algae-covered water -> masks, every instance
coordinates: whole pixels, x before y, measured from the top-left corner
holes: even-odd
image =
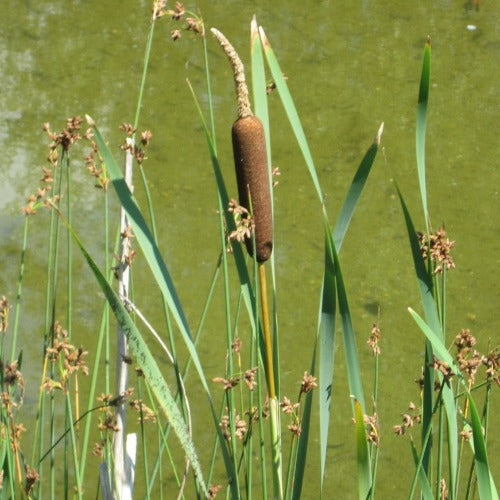
[[[413,382],[420,374],[424,340],[406,311],[420,306],[402,214],[395,188],[396,181],[406,198],[418,227],[423,228],[414,153],[416,104],[424,43],[429,34],[432,39],[431,91],[427,133],[427,181],[432,226],[445,225],[449,237],[457,242],[453,252],[457,268],[448,275],[448,338],[469,327],[483,350],[499,343],[500,265],[500,183],[498,125],[500,62],[499,3],[484,0],[478,6],[462,2],[333,2],[328,0],[315,2],[200,2],[186,6],[200,11],[207,25],[223,30],[249,67],[249,24],[255,13],[277,53],[310,144],[330,216],[334,222],[353,174],[382,121],[385,125],[381,150],[342,249],[341,259],[356,329],[368,395],[371,391],[372,358],[365,341],[380,314],[382,345],[379,413],[381,421],[382,443],[377,490],[381,499],[407,496],[412,472],[409,441],[391,433],[410,401],[418,401],[418,388]],[[0,194],[0,292],[14,300],[23,224],[20,208],[28,194],[37,188],[49,141],[41,129],[44,121],[61,130],[66,117],[88,113],[97,122],[118,157],[121,138],[118,124],[133,121],[152,2],[138,1],[26,1],[5,3],[0,24],[0,148],[2,152]],[[173,43],[169,33],[178,26],[166,18],[157,24],[139,129],[151,129],[153,138],[145,165],[157,213],[161,247],[192,328],[197,324],[219,252],[216,190],[205,139],[187,82],[189,78],[203,106],[207,101],[201,41],[189,32]],[[323,242],[319,203],[276,92],[270,95],[273,163],[281,172],[275,194],[275,233],[282,384],[283,394],[296,395],[303,372],[309,368],[317,321],[323,262]],[[26,265],[27,277],[20,343],[23,349],[28,386],[25,404],[27,414],[34,409],[42,345],[46,249],[41,224],[34,224]],[[356,498],[356,468],[350,422],[350,402],[340,345],[333,397],[331,438],[326,486],[343,498]],[[219,154],[232,196],[236,196],[229,129],[236,116],[232,76],[226,60],[214,40],[208,40]],[[93,189],[81,153],[73,157],[76,228],[94,253],[101,249],[100,192]],[[75,336],[92,352],[101,300],[94,281],[77,255],[74,262],[82,264],[75,280]],[[199,347],[209,379],[223,374],[225,347],[222,316],[223,294],[221,285]],[[151,298],[152,278],[140,271],[135,280],[137,302],[154,323],[163,317],[155,297]],[[318,445],[313,434],[304,498],[317,497]],[[489,438],[489,449],[499,451],[500,442],[494,431]],[[135,193],[144,206],[144,194],[137,176]],[[206,410],[201,396],[194,428]],[[195,437],[199,446],[207,437],[201,427]],[[491,464],[498,477],[500,466],[494,452]],[[497,397],[492,416],[500,410]],[[196,395],[194,376],[190,385]]]

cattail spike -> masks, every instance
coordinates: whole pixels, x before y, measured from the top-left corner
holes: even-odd
[[[238,117],[243,118],[248,117],[253,115],[250,104],[248,89],[245,78],[244,67],[242,61],[234,48],[224,35],[220,31],[215,28],[211,28],[211,31],[217,39],[227,56],[229,60],[233,70],[236,89],[238,108]]]

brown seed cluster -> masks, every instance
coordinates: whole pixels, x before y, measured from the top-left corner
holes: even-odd
[[[22,207],[22,211],[26,216],[34,215],[40,207],[50,208],[59,203],[59,195],[49,196],[54,179],[53,172],[59,165],[59,147],[62,151],[62,158],[68,154],[71,147],[81,139],[80,129],[83,121],[80,115],[66,119],[66,126],[61,132],[57,133],[51,131],[49,123],[43,123],[43,129],[47,134],[51,141],[47,157],[48,166],[41,166],[43,175],[40,181],[42,184],[35,193],[30,194],[24,207]],[[91,132],[89,128],[86,132],[83,137],[87,139],[91,139]],[[89,158],[88,169],[91,162]]]
[[[146,149],[150,142],[152,137],[152,134],[150,130],[146,130],[140,133],[140,140],[138,145],[132,138],[136,131],[130,123],[122,123],[120,126],[120,130],[124,131],[128,136],[124,142],[121,146],[121,149],[125,151],[129,151],[134,157],[138,164],[140,165],[147,159],[146,154]]]
[[[184,20],[185,24],[182,30],[190,31],[199,35],[204,36],[204,27],[203,20],[198,16],[191,12],[186,11],[185,7],[181,2],[176,1],[174,9],[166,9],[167,0],[156,0],[153,2],[152,13],[152,20],[158,19],[164,16],[169,16],[174,21],[179,21]],[[181,29],[175,29],[171,31],[171,38],[175,41],[182,37]],[[190,17],[186,17],[187,13]]]
[[[367,436],[367,441],[374,444],[375,446],[379,446],[380,442],[380,429],[379,418],[377,412],[372,415],[363,415],[363,418],[366,430]]]
[[[424,259],[430,258],[434,266],[433,274],[437,274],[442,273],[443,269],[449,270],[456,267],[453,258],[450,253],[455,244],[455,241],[450,241],[446,236],[446,232],[444,228],[439,228],[435,233],[431,233],[429,237],[419,231],[417,234],[420,244],[420,248]]]
[[[398,435],[404,435],[407,430],[417,424],[421,424],[421,410],[411,401],[406,412],[402,413],[402,424],[393,426],[394,432]]]
[[[49,361],[59,364],[60,379],[56,381],[47,377],[42,386],[50,392],[55,389],[61,389],[66,390],[68,381],[72,375],[80,371],[87,376],[89,372],[85,359],[88,353],[81,347],[76,347],[69,342],[68,333],[56,320],[53,329],[53,341],[52,346],[46,348],[46,356]]]
[[[373,355],[373,356],[377,356],[381,353],[379,344],[380,338],[380,331],[379,327],[375,324],[373,324],[370,337],[369,338],[367,342],[367,344],[371,347]]]

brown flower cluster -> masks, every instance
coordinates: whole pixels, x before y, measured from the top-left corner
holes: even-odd
[[[482,354],[473,347],[476,345],[476,339],[471,333],[469,329],[462,329],[459,334],[455,337],[455,345],[457,349],[456,358],[460,371],[466,373],[469,379],[470,386],[474,384],[477,372],[481,366],[486,366],[485,374],[487,380],[500,386],[499,366],[500,368],[500,348],[497,347],[491,350],[485,355]]]
[[[305,393],[307,393],[311,391],[315,388],[317,387],[317,378],[312,375],[308,374],[307,370],[306,372],[304,372],[303,378],[301,384],[300,394]]]
[[[65,389],[68,379],[76,372],[81,371],[84,375],[88,375],[89,371],[84,358],[87,356],[88,352],[83,350],[81,347],[76,347],[69,342],[68,333],[57,320],[54,325],[54,339],[52,347],[46,347],[46,357],[52,362],[60,362],[61,378],[59,382],[47,378],[43,385],[49,392],[56,388]]]
[[[131,408],[139,413],[138,421],[144,423],[148,421],[153,422],[151,423],[156,423],[157,419],[156,413],[150,408],[142,402],[142,400],[136,399],[128,402]]]
[[[493,383],[500,386],[500,375],[499,371],[500,365],[500,347],[496,347],[490,351],[487,355],[483,357],[483,363],[486,367],[486,378]]]
[[[215,485],[211,484],[209,488],[208,495],[209,500],[211,500],[215,499],[217,494],[222,488],[222,486],[220,485]]]
[[[49,209],[52,204],[57,205],[60,197],[56,195],[51,198],[48,195],[52,188],[53,178],[53,170],[58,167],[59,157],[58,149],[60,145],[64,154],[67,154],[71,146],[77,142],[81,138],[80,131],[82,120],[80,116],[66,118],[66,126],[61,132],[57,133],[50,130],[50,123],[43,123],[43,129],[48,135],[51,141],[47,158],[48,166],[42,166],[43,177],[40,180],[42,185],[36,192],[29,195],[26,205],[22,207],[22,211],[26,216],[34,215],[40,207],[44,206]],[[89,132],[87,130],[86,137]]]
[[[154,0],[152,11],[152,19],[154,20],[166,15],[170,16],[173,21],[180,21],[184,19],[185,23],[184,29],[187,31],[191,31],[202,36],[205,34],[203,20],[194,14],[186,11],[185,7],[181,2],[176,1],[174,9],[166,9],[167,0]],[[175,29],[171,31],[171,38],[175,41],[182,37],[181,29]],[[185,17],[186,13],[190,14],[193,17]]]
[[[51,153],[55,153],[53,157],[49,152],[49,156],[48,160],[55,166],[57,166],[57,149],[60,144],[65,152],[69,151],[70,147],[81,138],[80,130],[83,119],[79,116],[66,119],[66,127],[59,133],[51,132],[49,123],[45,123],[43,127],[52,141],[50,148]]]
[[[380,442],[380,431],[379,418],[376,412],[372,415],[363,415],[363,418],[366,430],[368,442],[372,443],[376,446],[379,446]]]
[[[242,244],[246,239],[250,239],[255,228],[254,220],[246,208],[238,204],[237,200],[231,199],[228,207],[228,211],[233,214],[236,229],[229,234],[227,238],[227,251],[232,252],[231,240]]]
[[[85,158],[85,164],[87,169],[96,180],[95,188],[107,190],[109,184],[109,180],[104,161],[100,153],[96,142],[94,141],[93,136],[92,128],[89,128],[83,137],[91,143],[91,151]],[[100,167],[97,166],[96,157],[99,163]]]
[[[240,418],[239,414],[237,412],[234,417],[234,423],[235,435],[240,441],[244,439],[247,433],[247,424],[246,420]],[[219,425],[222,431],[224,437],[227,441],[231,441],[231,437],[230,420],[229,415],[224,414]]]
[[[95,443],[92,451],[93,455],[102,457],[104,453],[104,448],[107,442],[113,439],[112,435],[119,430],[115,416],[111,408],[124,404],[127,399],[133,394],[133,388],[128,388],[125,392],[116,396],[102,393],[97,399],[102,405],[99,409],[101,414],[98,420],[98,430],[103,434],[101,440]]]
[[[444,268],[448,269],[455,268],[455,264],[450,252],[455,245],[455,241],[450,241],[446,236],[446,232],[444,228],[439,228],[434,234],[433,232],[428,239],[425,234],[419,232],[417,233],[423,258],[426,259],[430,256],[431,261],[434,263],[434,269],[433,274],[437,274],[442,272]]]
[[[375,324],[373,324],[370,337],[369,338],[367,342],[367,344],[371,347],[373,355],[376,356],[380,355],[381,351],[380,350],[379,344],[380,338],[380,331],[379,327]]]
[[[39,479],[39,475],[36,469],[32,468],[27,464],[25,464],[25,483],[24,490],[26,495],[31,499],[31,494],[34,486]]]
[[[471,335],[470,330],[466,329],[462,329],[455,339],[455,345],[457,348],[457,352],[456,357],[460,371],[466,373],[469,379],[470,383],[474,385],[476,373],[483,361],[483,356],[476,350],[472,348],[476,343],[475,337]]]
[[[406,430],[414,426],[414,424],[421,424],[421,413],[419,408],[411,401],[406,412],[402,413],[402,424],[393,426],[394,432],[398,435],[405,435]]]
[[[119,128],[126,133],[129,137],[128,136],[122,145],[121,144],[121,149],[125,151],[129,151],[135,158],[138,164],[142,164],[147,158],[145,155],[145,149],[149,144],[152,138],[152,134],[150,130],[146,130],[140,133],[141,138],[138,146],[131,136],[137,132],[130,123],[122,123]]]

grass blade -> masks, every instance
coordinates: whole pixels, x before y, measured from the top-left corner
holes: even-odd
[[[416,154],[418,174],[422,203],[427,231],[429,233],[429,219],[427,199],[426,184],[425,151],[425,144],[426,122],[430,81],[430,65],[431,47],[429,38],[426,43],[424,51],[424,56],[420,82],[417,110],[416,141]]]
[[[300,148],[303,155],[314,185],[317,194],[320,202],[323,203],[323,196],[312,157],[303,129],[300,119],[276,57],[268,39],[262,27],[259,27],[260,37],[264,48],[265,56],[285,110]]]
[[[498,499],[498,494],[489,468],[485,442],[480,418],[473,398],[469,392],[467,395],[469,401],[470,409],[471,425],[473,433],[474,457],[478,483],[479,495],[481,499]]]
[[[384,127],[384,123],[382,123],[379,128],[372,144],[368,149],[359,166],[352,181],[337,220],[333,235],[336,248],[340,252],[343,240],[368,177],[370,172],[380,145],[380,142]]]
[[[320,429],[320,484],[323,484],[325,470],[330,414],[331,397],[334,375],[334,364],[336,333],[336,323],[337,303],[335,273],[335,268],[334,261],[331,254],[328,250],[328,241],[329,235],[325,233],[325,259],[320,309],[318,325],[319,348],[319,407]]]
[[[433,500],[434,497],[432,491],[429,481],[422,467],[421,461],[420,459],[413,440],[410,441],[412,454],[415,465],[418,469],[418,477],[420,481],[421,490],[422,496],[424,500]]]
[[[338,299],[339,312],[341,321],[346,361],[350,394],[360,403],[364,413],[365,411],[365,403],[361,379],[361,373],[358,359],[355,335],[345,285],[338,255],[333,240],[332,233],[325,214],[323,218],[327,239],[327,249],[335,265],[336,284]]]

